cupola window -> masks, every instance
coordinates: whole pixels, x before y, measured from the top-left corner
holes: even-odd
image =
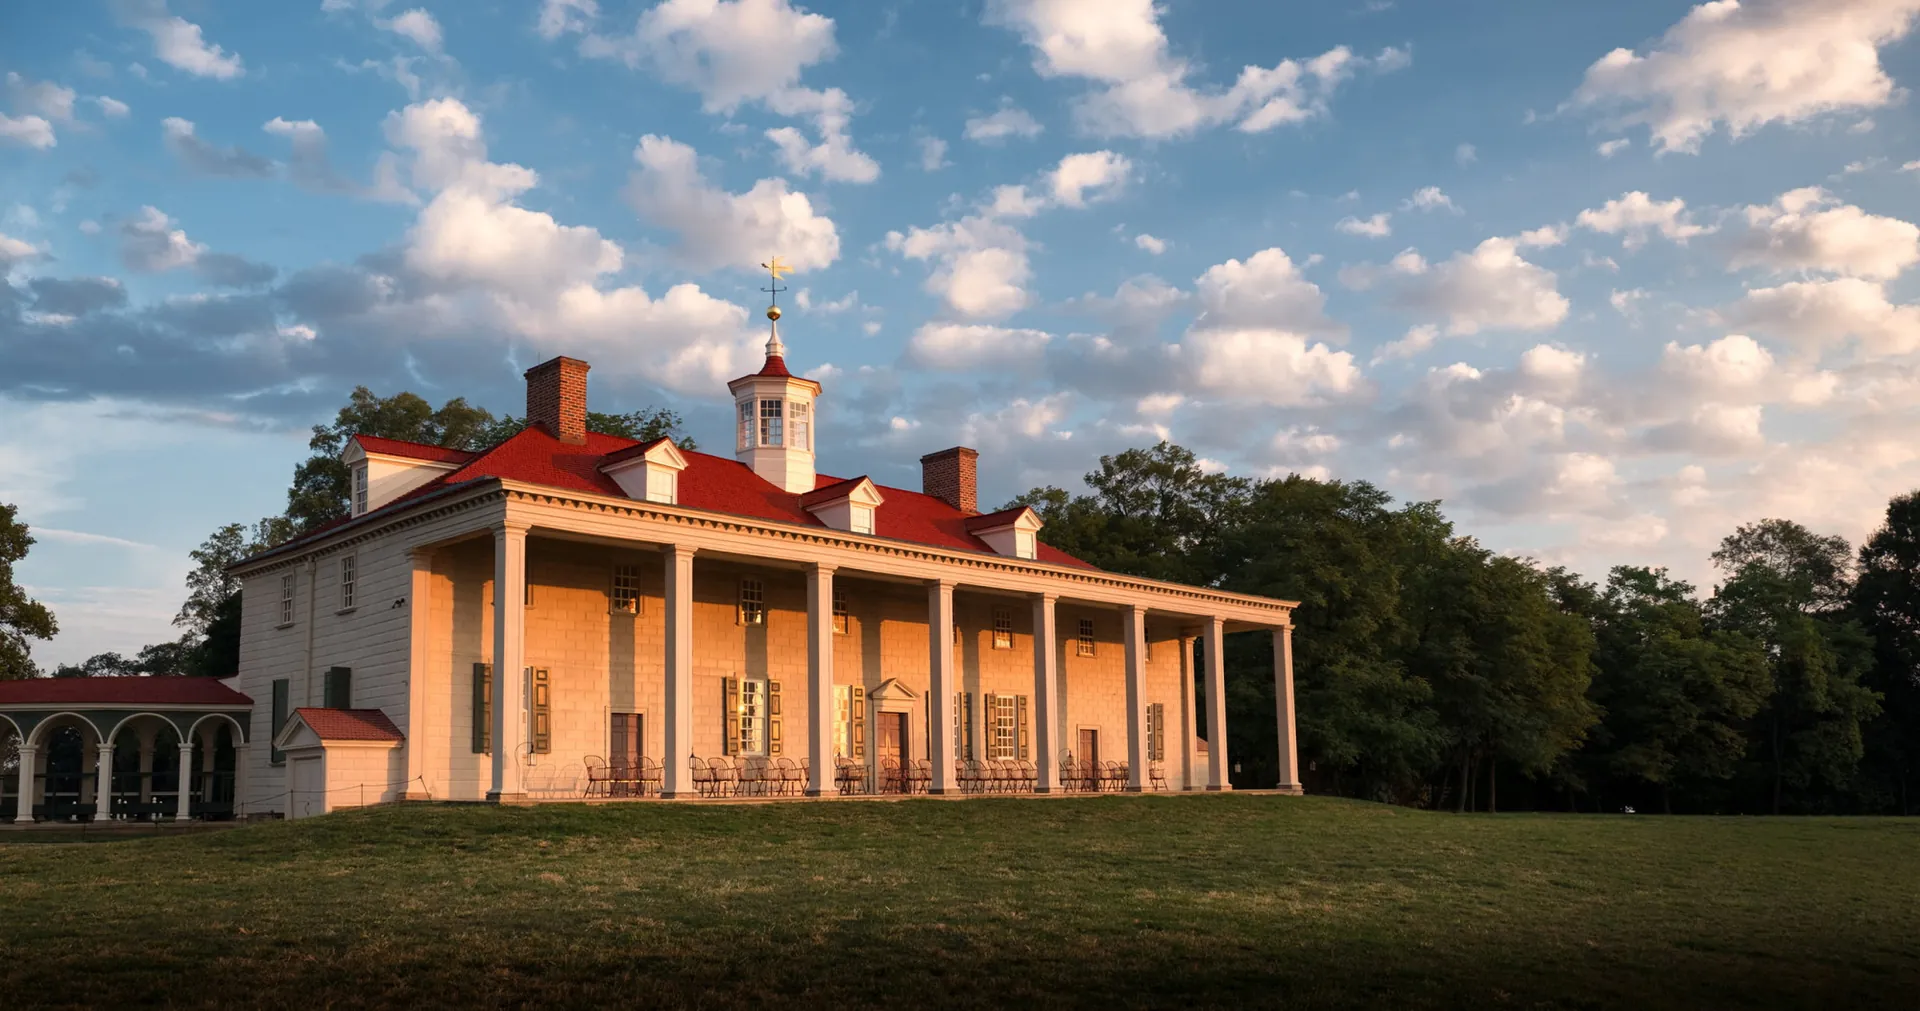
[[[783,401],[764,399],[759,401],[760,434],[759,445],[764,446],[776,447],[784,445],[783,418]]]

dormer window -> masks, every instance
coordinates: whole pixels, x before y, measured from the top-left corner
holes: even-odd
[[[663,467],[648,468],[646,497],[648,501],[665,504],[675,504],[677,500],[677,472]]]
[[[875,531],[876,510],[885,502],[870,478],[861,477],[840,482],[813,491],[801,497],[801,505],[828,527],[857,534],[872,535]]]
[[[670,440],[663,438],[650,443],[634,446],[607,456],[599,469],[615,481],[629,498],[668,505],[678,505],[678,476],[687,467],[687,461]]]
[[[361,515],[368,511],[369,493],[369,463],[363,462],[353,468],[352,472],[353,490],[353,515]]]
[[[870,507],[856,505],[850,509],[850,532],[870,535],[874,533],[874,510]]]
[[[968,518],[965,524],[968,532],[978,537],[999,555],[1027,560],[1037,560],[1037,534],[1043,523],[1036,512],[1027,506]]]

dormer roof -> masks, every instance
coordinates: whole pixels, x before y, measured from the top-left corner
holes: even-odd
[[[1021,506],[996,512],[969,517],[964,523],[968,532],[977,534],[1007,529],[1015,529],[1034,533],[1045,525],[1035,510],[1028,506]]]
[[[361,456],[374,455],[397,457],[425,462],[457,465],[467,463],[480,454],[447,447],[367,435],[351,436],[342,456],[343,461],[356,462],[355,449]]]
[[[872,508],[885,504],[885,497],[881,495],[876,484],[867,475],[856,478],[841,480],[817,488],[813,491],[800,496],[800,503],[803,508],[813,511],[845,501]]]
[[[661,437],[649,442],[637,444],[604,456],[599,469],[604,472],[619,469],[620,465],[643,460],[650,463],[661,464],[677,470],[684,470],[687,466],[687,460],[670,438]]]

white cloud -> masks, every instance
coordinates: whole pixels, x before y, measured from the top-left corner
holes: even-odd
[[[942,298],[948,311],[968,319],[997,319],[1026,307],[1031,297],[1025,287],[1031,276],[1024,236],[1008,225],[986,216],[972,216],[926,228],[912,228],[907,233],[889,232],[886,242],[889,249],[910,259],[927,260],[936,264],[924,287]]]
[[[552,40],[569,33],[585,33],[599,13],[596,0],[544,0],[535,28],[544,39]]]
[[[1455,162],[1463,167],[1478,162],[1477,148],[1472,144],[1468,143],[1462,143],[1457,146],[1455,153]]]
[[[15,264],[26,260],[38,258],[42,251],[35,245],[24,240],[0,233],[0,278]]]
[[[1088,198],[1088,191],[1099,191],[1091,195],[1093,200],[1104,199],[1117,195],[1129,179],[1132,169],[1131,160],[1110,151],[1102,150],[1068,155],[1047,175],[1052,198],[1060,204],[1071,207],[1082,207]]]
[[[1556,327],[1567,315],[1571,304],[1558,292],[1556,274],[1524,259],[1519,253],[1521,243],[1514,238],[1494,237],[1439,264],[1430,264],[1414,249],[1405,250],[1383,267],[1363,265],[1341,271],[1342,282],[1360,291],[1382,284],[1392,289],[1391,302],[1401,308],[1447,315],[1449,335],[1471,335],[1486,329],[1536,331]]]
[[[1650,293],[1644,289],[1635,288],[1627,290],[1610,290],[1609,303],[1620,315],[1637,324],[1639,320],[1638,304],[1648,298]]]
[[[0,112],[0,140],[42,150],[54,147],[58,141],[51,123],[42,117],[33,115],[14,117]]]
[[[1461,211],[1438,186],[1428,186],[1415,191],[1402,205],[1402,209],[1427,211],[1444,210],[1456,213]]]
[[[1030,114],[1023,109],[1010,105],[1005,105],[996,112],[986,115],[970,118],[965,122],[964,135],[968,140],[979,142],[998,142],[1010,138],[1033,138],[1043,132],[1043,126]]]
[[[121,227],[121,258],[126,267],[137,272],[162,272],[192,265],[206,252],[206,247],[189,239],[183,229],[174,228],[170,217],[152,206],[144,206],[138,214],[124,222]]]
[[[792,89],[776,94],[769,101],[769,107],[783,115],[810,115],[822,140],[818,145],[810,145],[798,128],[782,127],[768,130],[765,135],[775,143],[788,170],[803,175],[818,173],[828,180],[868,184],[878,178],[880,171],[877,163],[869,156],[855,149],[847,132],[853,105],[842,90],[834,88],[823,91]]]
[[[1879,63],[1879,48],[1906,36],[1920,10],[1920,0],[1822,0],[1812,3],[1789,0],[1716,0],[1696,6],[1643,55],[1620,47],[1590,65],[1571,103],[1619,110],[1617,124],[1647,125],[1658,151],[1698,152],[1701,141],[1723,124],[1734,139],[1769,123],[1797,123],[1823,114],[1880,107],[1895,101],[1901,93]]]
[[[1431,324],[1420,324],[1410,328],[1402,338],[1382,346],[1375,354],[1370,363],[1376,365],[1388,361],[1413,357],[1433,347],[1439,335],[1439,328]]]
[[[54,122],[72,122],[76,94],[74,90],[49,81],[32,82],[15,71],[6,73],[7,90],[10,102],[16,112],[43,117]]]
[[[409,39],[425,51],[437,54],[441,52],[443,43],[443,29],[430,13],[423,9],[415,8],[406,11],[390,19],[375,22],[383,29]]]
[[[146,32],[152,39],[156,58],[177,69],[196,76],[227,80],[241,76],[244,71],[242,57],[204,39],[201,26],[167,14],[164,0],[146,0],[135,7],[129,20],[134,26]]]
[[[1341,219],[1335,226],[1337,230],[1346,234],[1372,238],[1383,238],[1391,236],[1390,214],[1385,212],[1375,214],[1364,220],[1351,216]]]
[[[1841,205],[1833,195],[1815,186],[1786,192],[1772,204],[1748,206],[1743,213],[1748,230],[1736,238],[1730,267],[1756,266],[1779,272],[1807,270],[1878,279],[1891,279],[1920,259],[1920,228],[1900,219],[1868,214],[1854,205]]]
[[[910,338],[906,354],[911,363],[921,368],[941,370],[987,369],[995,371],[1031,365],[1039,361],[1052,337],[1043,331],[1000,327],[991,325],[930,322],[920,327]]]
[[[920,160],[919,164],[923,171],[936,171],[950,164],[947,160],[948,143],[944,140],[930,135],[919,138]]]
[[[1140,233],[1133,238],[1134,245],[1138,248],[1156,256],[1164,253],[1168,247],[1167,242],[1148,233]]]
[[[1302,335],[1272,328],[1220,329],[1209,328],[1189,330],[1178,347],[1180,356],[1191,370],[1192,382],[1199,391],[1282,407],[1311,405],[1352,397],[1362,389],[1362,375],[1349,352],[1332,350],[1323,343],[1309,344]]]
[[[1211,267],[1195,280],[1195,294],[1202,314],[1196,326],[1237,329],[1265,327],[1303,333],[1344,333],[1345,328],[1326,315],[1324,292],[1302,274],[1283,248],[1274,247],[1255,253],[1243,262],[1232,258]]]
[[[209,175],[232,177],[263,177],[274,173],[274,164],[235,145],[223,148],[198,137],[194,122],[178,117],[168,117],[162,121],[163,141],[169,150],[192,170]]]
[[[1855,338],[1868,357],[1910,354],[1920,349],[1920,306],[1891,304],[1881,284],[1857,278],[1839,278],[1830,280],[1789,282],[1776,287],[1753,290],[1720,314],[1728,324],[1782,337],[1808,349],[1822,350]]]
[[[638,165],[626,193],[630,204],[649,222],[679,234],[678,254],[692,265],[704,269],[726,266],[746,267],[771,250],[778,250],[798,271],[825,268],[839,257],[839,238],[832,220],[816,214],[806,195],[789,191],[784,180],[762,179],[745,193],[733,194],[713,185],[701,174],[693,148],[666,137],[646,135],[633,152]]]
[[[1584,210],[1576,218],[1577,225],[1602,233],[1622,235],[1623,248],[1635,249],[1645,244],[1654,232],[1676,243],[1685,244],[1688,239],[1710,232],[1711,228],[1694,224],[1683,200],[1677,197],[1667,201],[1654,201],[1643,191],[1633,191],[1606,202],[1601,208]]]
[[[1328,101],[1336,87],[1363,66],[1386,72],[1407,66],[1407,51],[1388,49],[1375,58],[1356,57],[1344,46],[1307,60],[1284,60],[1272,67],[1246,66],[1229,89],[1199,89],[1188,82],[1193,67],[1172,55],[1152,0],[1103,0],[1097,3],[1050,0],[989,0],[987,21],[1016,30],[1035,52],[1035,70],[1044,77],[1075,77],[1090,80],[1100,87],[1075,101],[1075,114],[1082,128],[1102,136],[1173,137],[1230,121],[1244,132],[1259,132],[1325,115]]]
[[[108,96],[100,95],[92,99],[100,109],[102,114],[109,118],[125,118],[129,113],[131,108],[125,103]]]
[[[1610,158],[1631,146],[1631,140],[1627,138],[1617,138],[1600,143],[1596,148],[1597,153],[1604,158]]]

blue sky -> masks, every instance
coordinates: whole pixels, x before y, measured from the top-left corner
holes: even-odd
[[[1441,498],[1460,527],[1496,547],[1601,574],[1612,563],[1660,564],[1708,586],[1707,551],[1737,523],[1780,514],[1858,541],[1893,495],[1920,486],[1916,446],[1920,153],[1908,91],[1920,74],[1911,34],[1920,0],[1597,4],[998,0],[792,4],[789,0],[527,0],[523,2],[85,0],[14,6],[0,45],[0,501],[16,503],[41,540],[18,574],[64,626],[35,656],[48,664],[170,637],[188,550],[218,525],[278,512],[308,426],[327,419],[355,384],[521,410],[520,370],[556,353],[589,359],[596,409],[673,405],[705,447],[726,446],[725,379],[755,366],[764,337],[757,263],[776,251],[798,266],[783,332],[793,366],[822,380],[822,470],[913,486],[919,455],[960,442],[981,449],[983,497],[994,503],[1041,482],[1074,486],[1100,455],[1170,437],[1234,473],[1371,479],[1402,498]]]

